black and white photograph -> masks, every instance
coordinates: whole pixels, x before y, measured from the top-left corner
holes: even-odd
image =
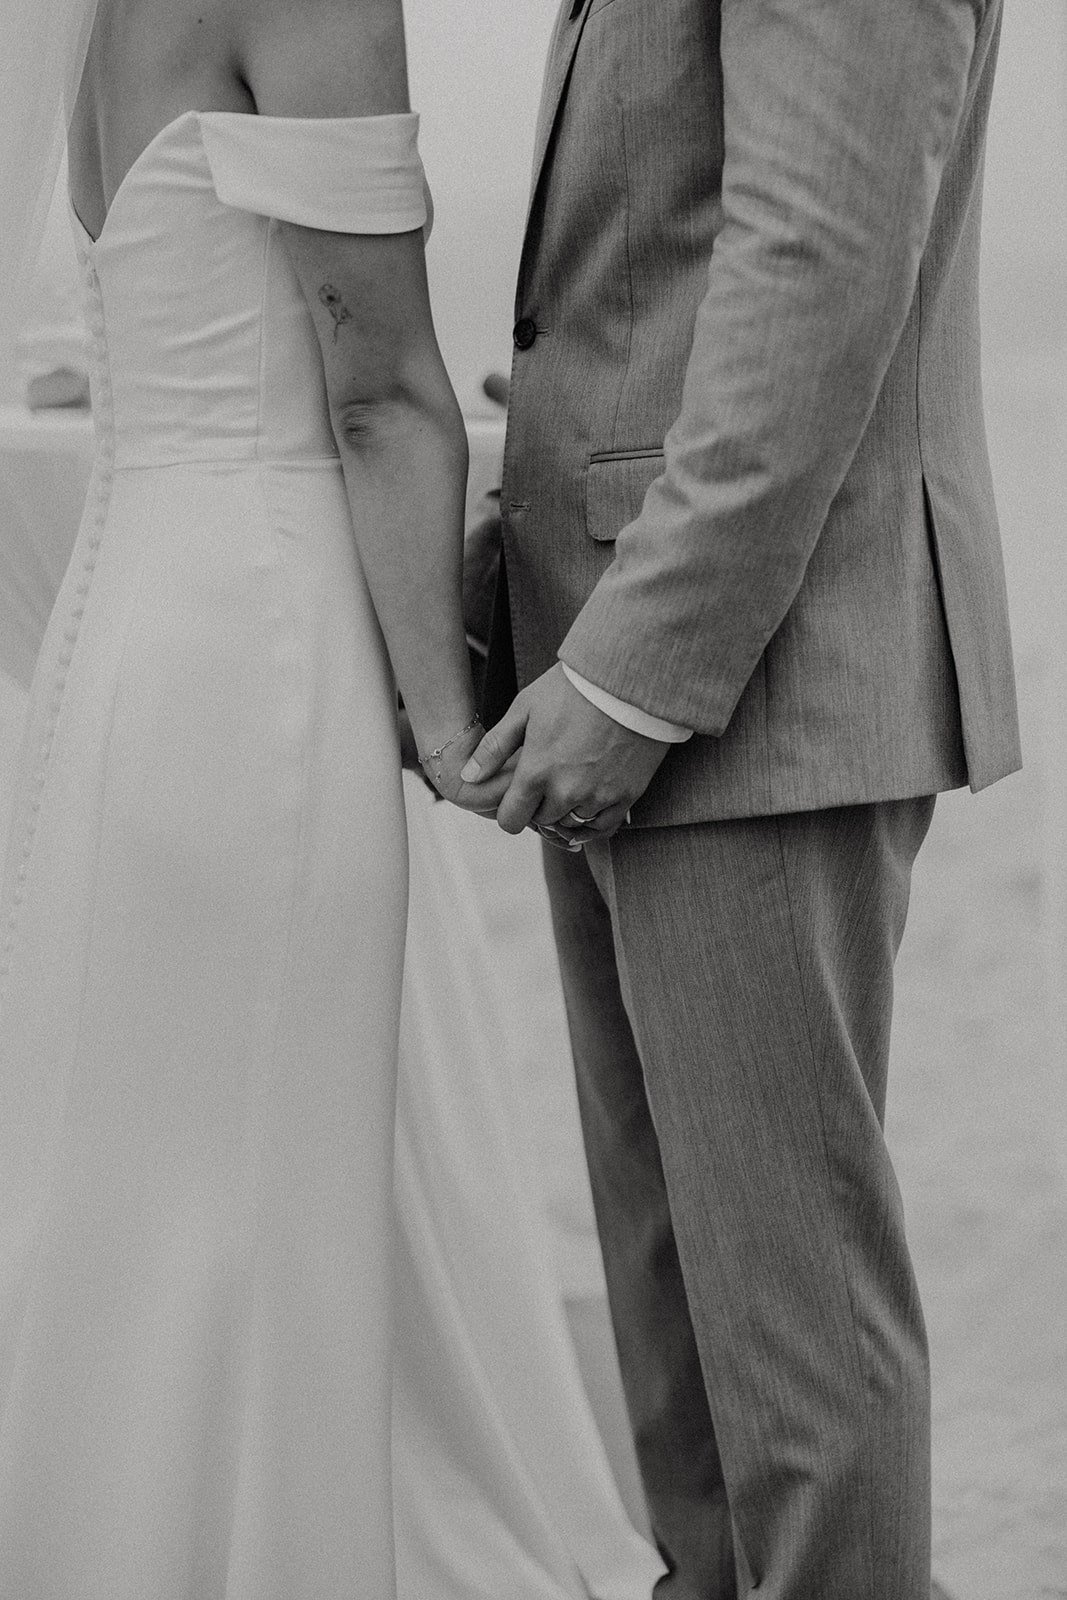
[[[0,1600],[1067,1600],[1067,4],[1049,0],[0,0]]]

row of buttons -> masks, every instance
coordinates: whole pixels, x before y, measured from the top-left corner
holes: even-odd
[[[58,670],[53,687],[47,726],[43,735],[26,824],[26,831],[11,900],[0,965],[0,984],[6,982],[17,931],[19,910],[22,905],[53,744],[64,699],[67,673],[73,657],[102,538],[111,491],[114,453],[114,415],[102,301],[96,272],[90,260],[85,263],[85,277],[94,302],[88,319],[97,359],[98,384],[94,399],[94,413],[102,446],[95,473],[96,502],[93,526],[87,537],[85,555],[58,658]]]

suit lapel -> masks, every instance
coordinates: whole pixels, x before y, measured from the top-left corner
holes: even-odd
[[[592,0],[562,0],[549,51],[536,132],[531,193],[531,205],[539,184],[552,132],[560,110],[573,61]]]

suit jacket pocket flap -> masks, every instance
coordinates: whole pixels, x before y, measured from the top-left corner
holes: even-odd
[[[636,518],[641,508],[646,491],[664,469],[664,452],[659,448],[618,452],[596,452],[591,455],[586,477],[586,528],[588,536],[599,542],[613,542],[623,527]]]

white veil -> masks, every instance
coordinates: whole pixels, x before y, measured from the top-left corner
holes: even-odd
[[[36,266],[97,6],[97,0],[0,0],[0,360],[12,360],[32,294]],[[28,531],[29,519],[19,518],[18,496],[4,478],[0,500],[0,686],[0,724],[9,709],[14,682],[25,688],[69,548],[42,549]],[[52,505],[61,486],[73,501],[80,486],[43,482],[39,468],[33,482],[35,520],[68,539],[76,522],[68,505]],[[35,503],[38,490],[46,496],[42,506]],[[0,853],[4,819],[0,804]]]
[[[0,0],[0,315],[8,347],[20,324],[22,308],[40,247],[97,6],[97,0]]]

